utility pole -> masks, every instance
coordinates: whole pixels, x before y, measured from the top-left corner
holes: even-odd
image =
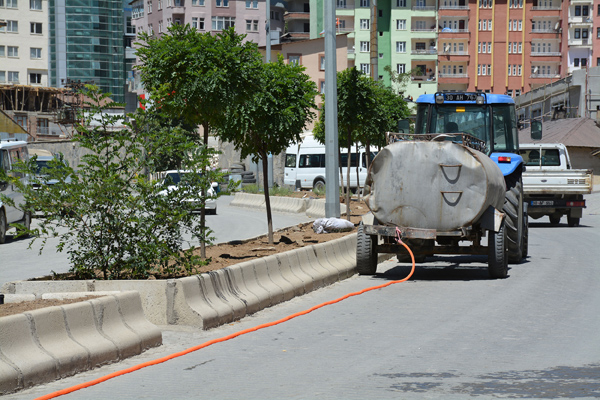
[[[325,144],[326,194],[325,213],[327,218],[340,218],[339,187],[338,150],[337,86],[336,65],[336,42],[334,0],[324,0],[324,27],[325,33],[324,37],[325,63],[325,104],[326,108],[325,121]],[[347,212],[349,212],[349,205],[347,205]]]
[[[377,33],[378,33],[377,26],[378,17],[377,0],[371,0],[371,18],[370,41],[370,55],[371,73],[370,75],[373,80],[378,81],[378,49],[377,42],[378,38]]]
[[[271,42],[270,21],[270,0],[265,0],[266,6],[266,63],[269,63],[271,60]]]

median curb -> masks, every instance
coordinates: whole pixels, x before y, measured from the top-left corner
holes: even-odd
[[[303,213],[312,218],[323,218],[326,216],[325,209],[325,199],[303,198],[299,198],[280,196],[270,196],[271,210],[275,212],[296,213]],[[233,206],[256,209],[265,210],[265,198],[263,194],[254,194],[242,192],[236,192],[233,199],[229,205]],[[340,211],[342,215],[346,214],[346,204],[340,204]]]
[[[156,325],[183,325],[209,329],[241,319],[245,316],[352,276],[356,271],[356,232],[341,238],[237,264],[215,271],[178,279],[138,281],[18,281],[5,284],[0,291],[12,296],[67,297],[75,295],[93,295],[109,292],[123,292],[104,297],[57,307],[50,307],[0,319],[0,394],[6,393],[67,376],[107,363],[126,358],[162,343],[162,337]],[[72,353],[61,353],[55,345],[64,341],[73,341]],[[379,255],[380,262],[393,256]],[[39,331],[38,326],[45,326],[44,331]],[[52,318],[47,320],[46,314],[52,314]]]
[[[162,335],[159,329],[148,321],[144,316],[139,293],[130,291],[65,305],[49,307],[0,318],[0,394],[5,394],[72,375],[139,354],[148,349],[162,344]]]

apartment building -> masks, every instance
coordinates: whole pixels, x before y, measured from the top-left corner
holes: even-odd
[[[168,28],[173,24],[188,24],[201,32],[219,32],[230,27],[234,27],[237,33],[246,35],[246,40],[252,41],[261,46],[266,45],[266,5],[265,0],[135,0],[131,2],[132,8],[132,24],[138,32],[146,32],[151,35],[160,35],[167,32]],[[270,23],[271,31],[282,32],[284,27],[284,3],[271,4]]]
[[[48,86],[48,0],[0,0],[0,85],[9,84],[40,86]]]

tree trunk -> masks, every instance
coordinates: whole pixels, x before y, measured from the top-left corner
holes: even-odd
[[[273,243],[273,231],[272,216],[270,204],[270,200],[268,182],[268,159],[266,153],[261,153],[260,156],[261,156],[263,171],[263,186],[264,190],[266,211],[267,215],[268,231],[268,243],[272,245]]]
[[[347,145],[348,156],[347,161],[347,187],[345,199],[346,209],[346,217],[349,222],[350,220],[350,185],[351,163],[351,145],[352,147],[351,132],[348,128]]]
[[[204,201],[202,202],[200,223],[201,231],[200,245],[201,255],[200,253],[201,260],[206,260],[206,246],[205,242],[206,236],[205,231],[206,233],[206,217],[205,206]],[[204,133],[204,146],[208,146],[208,140],[209,124],[206,120],[202,125]],[[201,198],[204,199],[204,189],[202,189],[201,194]],[[204,172],[205,176],[207,176],[205,170]]]
[[[344,192],[345,188],[344,181],[343,172],[343,168],[341,155],[341,151],[338,145],[338,161],[340,176],[340,186]]]
[[[356,175],[357,179],[357,187],[356,191],[358,200],[360,201],[360,177],[359,170],[361,167],[361,155],[359,149],[359,144],[358,142],[356,143],[357,155]]]

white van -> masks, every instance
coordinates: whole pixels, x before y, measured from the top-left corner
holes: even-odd
[[[297,188],[323,190],[325,189],[325,145],[319,143],[311,134],[307,134],[304,138],[301,143],[290,146],[286,151],[286,155],[284,177],[284,184],[293,186]],[[360,165],[358,169],[358,183],[356,170],[357,162],[357,157],[356,146],[353,146],[351,156],[350,187],[354,188],[358,187],[363,188],[367,175],[367,165],[366,152],[363,147],[359,148]],[[346,187],[347,169],[347,148],[341,148],[341,160],[344,185]],[[371,161],[377,153],[377,148],[371,146]]]
[[[16,176],[17,172],[12,171],[14,164],[19,160],[26,160],[28,156],[27,142],[23,141],[0,141],[0,169],[4,170],[9,176]],[[0,244],[5,243],[6,237],[6,232],[9,228],[9,224],[20,222],[28,229],[30,228],[31,219],[31,215],[15,207],[11,207],[0,199]],[[0,182],[0,193],[13,200],[15,205],[23,204],[24,199],[23,194],[17,191],[15,187],[7,182]],[[28,179],[25,175],[21,177],[24,180]]]

